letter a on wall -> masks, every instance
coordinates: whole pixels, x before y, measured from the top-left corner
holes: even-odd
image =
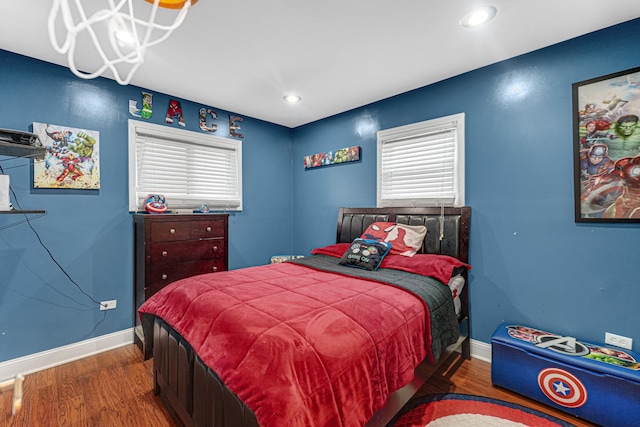
[[[180,126],[185,127],[185,123],[180,102],[175,100],[170,100],[165,120],[166,123],[173,124],[175,118]]]

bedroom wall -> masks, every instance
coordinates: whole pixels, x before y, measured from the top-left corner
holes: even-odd
[[[0,362],[86,340],[130,328],[133,322],[133,221],[128,209],[127,125],[131,116],[128,111],[129,98],[141,101],[141,87],[121,86],[109,79],[83,80],[74,77],[68,69],[0,50],[0,98],[3,104],[0,128],[28,131],[33,121],[100,131],[100,147],[101,189],[92,191],[52,189],[48,190],[32,190],[32,169],[28,160],[0,157],[0,163],[11,180],[11,184],[23,209],[45,209],[48,215],[33,220],[32,225],[55,258],[84,291],[98,301],[117,299],[117,309],[101,312],[58,268],[40,245],[36,235],[25,223],[1,229],[21,219],[19,215],[0,215]],[[273,253],[291,253],[293,237],[288,232],[292,218],[291,129],[250,118],[242,115],[244,186],[244,208],[242,212],[230,213],[229,268],[267,263]],[[163,125],[170,96],[150,90],[153,95],[153,115],[149,122]],[[199,132],[197,110],[202,105],[180,99],[188,130]],[[228,117],[230,113],[215,107],[215,94],[211,94],[211,106],[218,114],[216,135],[229,137]]]
[[[274,253],[307,253],[311,248],[334,241],[338,206],[375,206],[375,131],[458,112],[466,112],[467,202],[472,208],[471,240],[472,338],[487,342],[500,321],[519,322],[599,341],[607,331],[635,338],[634,350],[640,349],[639,322],[633,314],[640,299],[639,275],[640,228],[638,224],[576,224],[573,220],[573,183],[571,113],[571,83],[640,65],[640,19],[506,61],[292,130],[244,116],[242,124],[244,167],[244,211],[230,215],[230,268],[262,264]],[[118,309],[101,313],[57,268],[26,223],[3,229],[18,218],[0,214],[0,363],[129,328],[133,318],[133,226],[127,207],[127,127],[129,99],[139,99],[142,87],[122,86],[108,79],[79,80],[64,68],[0,50],[0,95],[4,106],[0,128],[28,130],[33,121],[99,130],[102,178],[100,191],[32,190],[29,161],[0,158],[23,208],[47,210],[47,215],[31,222],[42,240],[73,279],[97,300],[118,299]],[[362,161],[304,171],[302,156],[353,145],[362,146]],[[170,94],[154,92],[154,123],[162,124]],[[189,130],[198,131],[195,114],[200,105],[180,98]],[[228,136],[228,113],[216,107],[213,93],[210,107],[218,111],[218,135]]]
[[[294,247],[297,253],[308,253],[312,247],[333,243],[338,207],[343,206],[376,206],[376,131],[415,122],[462,112],[466,114],[466,204],[472,207],[470,239],[472,338],[487,343],[500,322],[515,322],[599,342],[607,331],[634,338],[634,350],[640,350],[639,320],[636,314],[640,296],[640,224],[591,224],[574,222],[572,106],[572,83],[640,66],[640,23],[639,19],[505,61],[295,129],[293,133]],[[354,145],[362,146],[362,162],[304,170],[302,159],[304,155],[333,150]]]

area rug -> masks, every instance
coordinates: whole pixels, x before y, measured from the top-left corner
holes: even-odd
[[[523,406],[495,399],[471,395],[449,393],[445,394],[428,395],[416,398],[406,404],[400,412],[386,427],[475,427],[479,426],[498,427],[513,427],[517,426],[542,427],[574,427],[573,425],[551,416]]]

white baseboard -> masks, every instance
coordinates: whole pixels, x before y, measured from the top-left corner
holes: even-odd
[[[472,339],[470,343],[471,347],[471,356],[489,363],[491,363],[492,358],[491,353],[491,346],[490,344],[475,340]]]
[[[19,374],[25,375],[46,369],[93,355],[133,343],[134,337],[134,330],[132,328],[105,335],[95,338],[34,354],[0,363],[0,380],[12,378]]]
[[[12,378],[19,374],[25,375],[70,362],[133,343],[134,331],[132,327],[125,330],[42,352],[0,363],[0,380]],[[483,342],[471,339],[471,357],[491,363],[491,345]]]

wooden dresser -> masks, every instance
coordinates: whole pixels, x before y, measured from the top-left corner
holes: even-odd
[[[142,349],[145,359],[151,356],[144,348],[144,338],[137,311],[144,301],[170,283],[179,279],[200,274],[228,270],[228,214],[134,214],[135,234],[135,310],[134,314],[135,342]]]

